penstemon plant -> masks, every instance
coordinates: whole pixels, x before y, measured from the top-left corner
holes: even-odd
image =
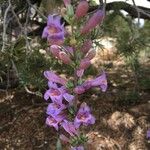
[[[85,0],[80,1],[75,11],[75,13],[70,1],[71,0],[64,0],[65,8],[65,12],[63,8],[62,15],[69,24],[70,24],[71,30],[70,32],[65,30],[64,24],[61,24],[61,16],[57,15],[49,15],[48,18],[47,25],[44,29],[42,36],[42,38],[46,38],[48,43],[51,54],[57,59],[63,63],[70,66],[74,70],[74,74],[72,78],[67,79],[63,78],[52,71],[44,71],[44,75],[48,81],[48,85],[49,89],[45,92],[44,97],[46,101],[50,100],[46,113],[47,114],[46,123],[48,126],[53,127],[58,131],[59,136],[57,144],[57,149],[61,149],[60,140],[66,143],[70,143],[70,150],[84,150],[84,147],[87,141],[87,137],[80,131],[80,126],[86,126],[91,125],[95,123],[95,117],[91,113],[90,107],[84,102],[80,103],[78,95],[82,94],[88,90],[93,87],[99,87],[104,93],[107,88],[107,81],[105,72],[101,73],[103,74],[91,80],[84,80],[83,78],[85,70],[91,65],[91,60],[95,57],[96,53],[92,46],[92,40],[88,36],[95,27],[103,21],[104,15],[104,11],[100,9],[96,11],[93,15],[89,17],[87,13],[89,8],[88,2]],[[86,22],[84,25],[84,19]]]

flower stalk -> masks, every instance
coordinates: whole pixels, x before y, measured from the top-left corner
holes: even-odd
[[[70,150],[84,150],[84,146],[87,141],[87,137],[80,131],[80,126],[86,126],[91,125],[95,123],[95,117],[91,114],[91,110],[86,102],[80,103],[79,95],[84,93],[90,89],[94,87],[99,87],[104,93],[107,88],[107,81],[105,71],[101,75],[96,78],[89,80],[85,80],[83,77],[85,72],[91,64],[91,59],[95,58],[96,52],[92,47],[92,41],[89,37],[83,36],[83,33],[89,32],[96,27],[98,23],[102,20],[103,16],[101,11],[99,11],[92,16],[87,22],[84,29],[83,27],[80,33],[80,23],[81,23],[78,19],[86,16],[88,9],[88,4],[86,0],[81,0],[75,11],[74,10],[70,0],[64,0],[67,12],[62,16],[67,20],[71,27],[71,33],[66,33],[66,31],[63,23],[62,25],[60,21],[61,16],[49,15],[48,18],[47,25],[43,31],[42,38],[45,38],[48,42],[50,49],[51,54],[63,64],[67,64],[71,69],[72,67],[74,72],[71,78],[64,78],[52,71],[44,71],[44,75],[48,82],[48,88],[44,95],[44,99],[50,102],[47,108],[46,114],[47,114],[46,122],[47,126],[52,127],[60,134],[57,143],[57,149],[61,150],[61,144],[60,140],[66,143],[70,144]],[[98,21],[95,20],[97,16],[98,17]]]

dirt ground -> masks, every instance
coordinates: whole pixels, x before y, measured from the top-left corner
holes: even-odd
[[[91,150],[150,150],[150,142],[146,137],[146,133],[149,128],[150,131],[150,100],[149,87],[144,84],[140,85],[135,85],[134,80],[134,74],[130,71],[123,67],[113,68],[111,67],[107,69],[108,82],[109,87],[106,93],[101,93],[98,89],[94,89],[89,91],[79,98],[82,101],[86,101],[92,109],[92,111],[96,118],[96,124],[82,129],[87,135],[89,139],[88,142],[88,149]],[[38,97],[34,95],[28,94],[24,91],[19,90],[15,89],[10,89],[7,94],[5,91],[0,91],[0,150],[54,150],[57,137],[56,132],[53,128],[50,128],[45,125],[45,119],[46,115],[45,112],[47,104],[43,99]],[[144,75],[148,77],[148,71],[149,70],[145,69]]]

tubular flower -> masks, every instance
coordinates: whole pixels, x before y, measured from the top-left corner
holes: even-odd
[[[64,104],[63,104],[59,102],[52,102],[54,103],[50,103],[47,108],[47,112],[45,112],[49,115],[55,116],[59,114],[60,114],[61,111],[67,108],[66,107]]]
[[[81,48],[81,50],[85,55],[92,47],[92,41],[90,40],[86,40],[83,44]]]
[[[64,48],[66,49],[65,50],[70,54],[73,55],[74,53],[74,49],[72,47],[68,46]]]
[[[77,129],[75,127],[73,122],[70,122],[66,120],[64,120],[61,124],[61,125],[67,133],[69,133],[71,136],[78,135]]]
[[[86,103],[82,103],[78,112],[75,118],[74,123],[76,127],[76,128],[80,128],[79,127],[81,124],[86,125],[86,126],[90,124],[94,124],[95,122],[95,118],[92,114],[91,116],[90,109],[87,105]]]
[[[89,81],[84,82],[82,85],[80,85],[75,87],[74,92],[77,94],[82,94],[83,93],[92,87],[91,84],[91,82]]]
[[[83,93],[92,87],[97,87],[98,85],[101,89],[103,93],[104,92],[107,90],[107,80],[105,72],[103,72],[103,74],[96,78],[88,81],[86,81],[82,84],[78,86],[77,85],[74,89],[74,92],[77,94],[82,94]]]
[[[101,23],[104,17],[104,11],[102,10],[98,10],[87,22],[83,28],[81,30],[81,34],[85,34],[88,33],[99,24]]]
[[[80,146],[76,147],[72,147],[71,150],[84,150],[84,147],[83,146]]]
[[[58,115],[54,117],[50,116],[49,115],[46,119],[46,124],[49,126],[53,126],[58,132],[58,124],[66,117],[63,115]]]
[[[71,63],[71,59],[70,59],[69,55],[68,55],[64,52],[63,51],[59,53],[59,57],[62,61],[64,64],[70,64]]]
[[[86,15],[88,11],[89,7],[88,2],[85,0],[81,0],[78,5],[75,13],[76,18],[78,19]]]
[[[80,64],[79,69],[84,69],[84,70],[88,68],[91,64],[90,60],[87,58],[85,58],[81,60]]]
[[[96,51],[93,49],[91,49],[87,54],[85,57],[86,58],[90,59],[89,60],[93,59],[96,55]]]
[[[49,90],[46,91],[44,95],[44,99],[47,100],[50,98],[54,104],[56,101],[58,105],[59,104],[62,106],[63,97],[69,104],[70,105],[72,105],[73,104],[74,96],[68,93],[67,94],[67,90],[66,87],[62,86],[58,88],[57,84],[50,81],[48,82]]]
[[[63,78],[62,78],[54,73],[55,72],[49,71],[44,71],[44,75],[49,81],[61,84],[61,85],[65,85],[67,82],[67,80]]]
[[[63,96],[65,100],[70,104],[68,105],[72,105],[73,104],[74,96],[70,94],[66,93],[64,93]]]
[[[107,80],[105,72],[103,72],[103,74],[95,79],[91,80],[90,83],[91,81],[91,86],[99,86],[104,93],[107,89],[108,84],[107,86]]]
[[[54,44],[59,45],[63,44],[64,40],[64,24],[61,24],[60,19],[61,19],[60,16],[49,15],[48,18],[47,25],[44,29],[43,31],[42,38],[47,38],[48,42],[52,45]]]
[[[50,51],[53,55],[55,57],[59,58],[60,48],[58,45],[51,45],[50,47]]]
[[[66,7],[71,4],[71,0],[63,0],[64,3]]]
[[[146,139],[150,139],[150,130],[148,130],[147,133],[146,137],[148,138]]]
[[[54,88],[56,89],[52,88],[48,90],[47,90],[44,95],[44,99],[47,100],[48,100],[50,97],[52,101],[62,101],[63,97],[62,93],[63,95],[63,92],[61,88]]]
[[[78,86],[74,88],[74,92],[77,94],[81,94],[85,92],[85,88],[82,86]]]
[[[76,72],[77,77],[81,77],[80,78],[82,77],[84,73],[84,69],[77,69]]]

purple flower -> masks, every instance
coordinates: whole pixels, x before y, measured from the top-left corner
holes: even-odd
[[[49,71],[44,71],[44,75],[49,81],[61,84],[61,85],[65,85],[67,82],[67,80],[63,78],[62,78],[54,73],[55,72]]]
[[[63,0],[64,3],[66,7],[71,4],[71,0]]]
[[[47,25],[44,29],[43,31],[42,38],[48,38],[46,39],[50,42],[51,46],[52,44],[61,45],[63,43],[64,39],[64,24],[61,24],[60,19],[62,18],[59,16],[53,15],[49,15],[48,18]]]
[[[90,18],[82,29],[81,32],[81,34],[85,34],[88,33],[99,24],[101,23],[104,17],[104,11],[103,10],[99,10],[95,13],[94,13],[92,17]]]
[[[66,121],[68,120],[64,120],[61,124],[61,125],[67,133],[69,133],[71,136],[78,135],[77,128],[76,130],[75,126],[73,122]]]
[[[92,87],[91,84],[91,82],[89,81],[84,82],[82,85],[77,86],[74,88],[74,92],[77,94],[82,94],[86,91]]]
[[[72,147],[71,150],[84,150],[84,147],[83,146],[80,146],[76,147]]]
[[[63,51],[59,53],[59,57],[61,61],[62,60],[63,63],[66,64],[70,64],[71,62],[71,60],[68,54],[65,54],[67,53]]]
[[[74,88],[74,92],[77,94],[82,94],[83,93],[92,87],[96,87],[99,86],[104,93],[107,89],[107,80],[105,72],[103,72],[103,74],[95,79],[89,80],[90,81],[85,81],[83,84],[79,85]]]
[[[81,50],[85,55],[92,47],[92,41],[90,40],[86,40],[83,44],[81,48]]]
[[[46,91],[44,95],[44,99],[47,100],[50,98],[52,101],[52,102],[56,102],[60,104],[62,103],[63,98],[70,104],[68,105],[72,105],[73,104],[74,96],[68,93],[67,94],[67,89],[63,86],[62,85],[59,89],[58,87],[55,83],[51,82],[48,82],[49,87],[50,89]]]
[[[92,114],[91,116],[90,109],[87,105],[86,103],[82,103],[78,112],[75,118],[74,123],[76,127],[76,128],[80,128],[78,127],[82,124],[87,126],[89,124],[94,124],[95,122],[95,118]]]
[[[91,86],[99,86],[104,93],[107,89],[107,80],[105,72],[103,72],[103,74],[95,79],[91,80],[90,83],[91,81]]]
[[[86,15],[88,11],[89,7],[88,2],[85,0],[81,0],[83,1],[80,1],[76,9],[75,15],[77,19],[78,19]]]
[[[51,88],[55,88],[53,89],[58,88],[57,84],[55,82],[49,81],[48,82],[48,87]]]
[[[50,89],[46,91],[44,95],[44,99],[47,100],[48,100],[50,97],[53,102],[56,101],[62,101],[63,97],[64,89],[62,88],[50,88]]]
[[[81,60],[80,64],[79,69],[84,69],[84,70],[88,68],[91,64],[90,60],[87,58],[85,58]]]
[[[81,94],[85,92],[85,88],[82,86],[77,86],[74,88],[74,92],[77,94]]]
[[[70,104],[68,105],[72,105],[73,104],[74,96],[66,92],[66,93],[63,94],[64,99]]]
[[[84,86],[85,91],[91,88],[92,86],[90,81],[85,81],[82,85],[83,88]]]
[[[147,139],[150,139],[150,130],[147,131],[147,137],[146,135]]]
[[[62,110],[66,109],[66,106],[60,102],[52,102],[54,103],[50,103],[47,108],[47,112],[45,112],[49,115],[55,116],[61,113]]]
[[[55,57],[59,58],[60,48],[58,45],[51,45],[50,47],[50,51],[53,55]]]
[[[53,126],[58,132],[58,125],[65,117],[65,116],[61,114],[62,115],[58,115],[54,117],[50,116],[49,115],[46,119],[46,124],[49,126]]]
[[[84,69],[79,69],[77,70],[76,71],[76,75],[81,78],[82,77],[84,73]]]
[[[94,58],[96,55],[96,50],[92,49],[87,53],[88,54],[84,57],[90,60]]]
[[[65,49],[69,54],[73,55],[74,53],[74,49],[72,47],[68,46],[66,46]]]

